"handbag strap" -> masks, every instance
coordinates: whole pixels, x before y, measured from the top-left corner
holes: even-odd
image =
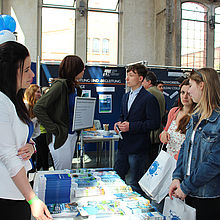
[[[164,147],[164,143],[162,143],[159,145],[158,154],[160,153],[160,152],[163,148]]]

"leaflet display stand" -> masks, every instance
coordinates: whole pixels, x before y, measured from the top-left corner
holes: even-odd
[[[96,98],[78,97],[77,96],[75,100],[74,111],[73,122],[72,126],[72,130],[80,130],[93,127],[94,117],[95,112]],[[80,167],[83,168],[83,147],[81,142],[80,147]]]

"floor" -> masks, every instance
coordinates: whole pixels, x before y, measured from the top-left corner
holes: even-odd
[[[109,155],[108,151],[102,150],[99,155],[101,155],[98,157],[97,151],[92,151],[86,152],[84,153],[83,162],[83,167],[86,168],[91,168],[110,167],[109,162]],[[76,169],[80,168],[80,162],[79,153],[77,156],[77,152],[76,152],[72,161],[72,169]],[[49,163],[50,167],[49,170],[53,170],[53,168],[51,160],[49,158]],[[97,159],[98,158],[100,159]]]
[[[99,157],[98,158],[97,152],[91,151],[93,152],[87,152],[84,154],[83,161],[84,168],[88,168],[105,167],[109,167],[109,156],[108,152],[102,151]],[[80,164],[80,161],[79,156],[78,158],[76,154],[72,161],[72,168],[79,168]]]

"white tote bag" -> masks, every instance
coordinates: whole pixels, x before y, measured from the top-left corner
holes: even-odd
[[[167,220],[171,219],[184,220],[196,220],[196,209],[186,204],[181,200],[174,197],[172,201],[169,197],[166,197],[165,200],[163,212],[163,214],[166,218]]]
[[[162,150],[161,150],[159,154],[148,170],[141,179],[140,178],[139,184],[142,189],[150,198],[154,200],[158,203],[167,195],[169,191],[169,187],[172,182],[172,174],[176,166],[176,160],[166,152]]]

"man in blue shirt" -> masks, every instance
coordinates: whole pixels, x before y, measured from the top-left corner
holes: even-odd
[[[150,137],[150,131],[160,128],[160,110],[159,105],[156,99],[150,92],[146,91],[142,85],[142,82],[146,75],[147,70],[144,65],[139,64],[135,64],[128,67],[126,80],[127,82],[127,86],[130,87],[131,91],[125,94],[122,99],[120,119],[114,126],[115,131],[117,132],[117,126],[121,132],[122,137],[119,141],[118,151],[116,160],[114,168],[121,178],[127,182],[127,184],[131,185],[132,189],[140,193],[143,193],[139,186],[138,182],[147,170],[151,164],[150,153],[151,144]],[[125,177],[128,173],[129,172],[130,179],[128,182]]]

